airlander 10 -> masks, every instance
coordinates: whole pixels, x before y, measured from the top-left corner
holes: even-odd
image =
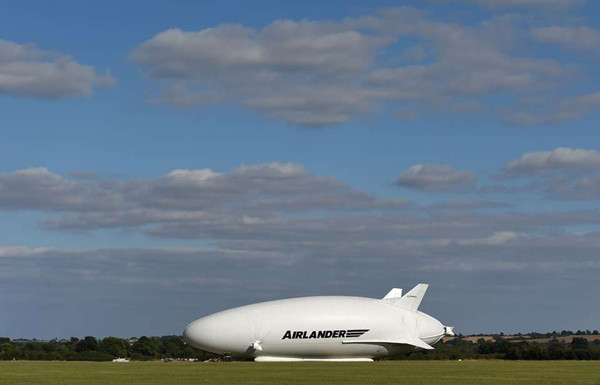
[[[287,361],[370,361],[422,349],[428,350],[445,335],[454,336],[453,327],[444,326],[437,319],[417,310],[428,288],[428,284],[419,284],[402,297],[402,289],[394,288],[382,299],[340,296],[320,296],[286,299],[253,304],[216,313],[194,321],[185,328],[183,335],[186,342],[195,347],[207,352],[235,358],[250,359],[260,362]]]

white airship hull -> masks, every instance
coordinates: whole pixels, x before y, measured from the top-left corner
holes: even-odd
[[[394,303],[398,298],[380,300],[360,297],[306,297],[265,302],[241,307],[213,314],[193,322],[186,327],[183,338],[191,345],[205,351],[221,355],[228,354],[235,358],[254,359],[258,361],[294,361],[309,360],[366,361],[400,354],[420,348],[426,349],[443,337],[445,328],[439,321],[415,309],[401,307]]]
[[[371,358],[354,358],[350,357],[344,358],[325,358],[321,359],[317,358],[299,358],[289,357],[267,356],[259,356],[254,359],[254,361],[259,362],[371,362],[375,361]]]

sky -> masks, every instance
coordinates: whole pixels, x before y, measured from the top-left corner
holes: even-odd
[[[393,286],[408,290],[421,281],[431,285],[420,308],[461,333],[514,332],[599,329],[600,202],[600,4],[587,0],[479,0],[246,2],[228,1],[131,2],[25,1],[2,4],[0,25],[0,336],[47,338],[93,335],[98,337],[180,334],[188,322],[217,311],[265,300],[314,295],[384,296]]]

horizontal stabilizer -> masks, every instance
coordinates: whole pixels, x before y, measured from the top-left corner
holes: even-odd
[[[402,297],[402,289],[400,288],[393,288],[387,293],[383,299],[387,299],[398,298]]]
[[[345,340],[341,342],[344,344],[394,344],[409,345],[423,349],[430,350],[434,349],[432,346],[424,342],[420,339],[416,337],[408,338],[384,340]]]
[[[428,284],[421,283],[416,286],[402,297],[393,302],[393,305],[396,306],[401,307],[412,310],[417,310],[428,288]]]
[[[417,337],[413,337],[415,338],[406,339],[404,343],[410,345],[421,348],[427,350],[433,350],[434,348],[430,345],[426,343],[419,338]]]

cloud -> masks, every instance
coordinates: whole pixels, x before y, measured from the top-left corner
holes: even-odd
[[[543,27],[533,28],[531,31],[532,37],[540,42],[547,43],[557,44],[566,50],[588,52],[598,52],[600,49],[600,32],[595,29],[587,27],[569,27],[554,26],[550,27]]]
[[[454,170],[451,166],[442,164],[419,164],[411,167],[400,175],[396,180],[395,184],[401,187],[426,191],[444,192],[455,191],[466,191],[475,188],[476,177],[473,172],[466,170]]]
[[[586,0],[461,0],[463,1],[472,3],[494,9],[508,8],[529,7],[551,8],[558,9],[563,9],[583,4]]]
[[[28,169],[0,175],[0,200],[3,210],[36,210],[50,213],[42,222],[43,228],[55,231],[117,229],[152,238],[155,245],[167,238],[170,245],[201,243],[203,247],[140,247],[93,249],[40,247],[33,245],[0,245],[0,300],[7,311],[9,330],[30,335],[97,334],[164,334],[176,332],[195,318],[233,306],[289,296],[332,294],[379,296],[400,282],[407,286],[420,281],[431,282],[439,291],[430,298],[439,318],[460,322],[462,330],[480,331],[482,322],[500,329],[553,328],[553,323],[544,324],[538,311],[516,321],[497,320],[496,314],[515,305],[509,301],[503,302],[508,282],[518,296],[535,305],[546,300],[548,292],[569,293],[573,287],[587,287],[577,307],[588,308],[589,300],[599,295],[593,283],[600,268],[598,261],[600,211],[591,209],[577,211],[526,213],[505,209],[491,201],[448,201],[442,205],[456,210],[429,210],[399,199],[384,199],[371,196],[331,176],[313,175],[300,164],[272,162],[240,166],[232,171],[217,171],[206,168],[174,170],[158,178],[117,181],[83,173],[83,178],[70,179],[43,169]],[[453,189],[461,186],[452,175],[466,175],[471,187],[474,174],[435,164],[420,188]],[[489,319],[475,321],[450,300],[457,295],[489,313]],[[74,302],[79,306],[72,323],[42,324],[39,319],[55,319],[57,314],[66,314]],[[572,322],[577,328],[579,320],[567,314],[561,322]],[[190,297],[202,304],[201,309],[188,306]],[[26,305],[31,317],[17,317]],[[497,207],[487,212],[469,208]],[[572,232],[572,228],[587,228],[588,232]]]
[[[502,119],[510,124],[521,125],[525,126],[555,124],[586,116],[586,115],[600,110],[600,92],[594,92],[570,97],[562,98],[557,102],[550,102],[547,100],[541,99],[529,106],[521,106],[512,111],[506,110],[502,110]]]
[[[477,111],[492,112],[499,107],[481,102],[488,96],[499,95],[504,104],[513,107],[515,98],[557,88],[572,73],[572,69],[555,60],[533,58],[512,53],[510,39],[498,39],[498,31],[502,30],[502,36],[513,36],[515,28],[508,19],[486,21],[474,27],[431,20],[424,12],[408,8],[392,8],[361,17],[327,21],[304,21],[277,20],[261,29],[225,24],[198,31],[165,30],[132,50],[131,58],[162,90],[152,101],[183,106],[234,103],[295,125],[317,127],[344,123],[360,115],[373,113],[389,103],[414,112],[410,117],[422,111],[442,111],[458,113],[473,113],[460,107],[478,105]],[[418,64],[398,65],[407,56],[416,60]],[[425,53],[433,59],[429,62],[421,63]],[[392,60],[381,60],[382,56],[390,56]]]
[[[505,164],[502,171],[492,176],[493,179],[499,180],[522,179],[526,183],[516,184],[506,184],[486,185],[481,187],[479,191],[490,193],[513,194],[517,193],[536,194],[548,199],[569,200],[595,200],[600,199],[600,152],[589,149],[579,149],[564,147],[560,147],[550,151],[543,151],[524,153],[520,159],[511,161]]]
[[[199,227],[199,223],[179,223],[179,233],[171,233],[170,237],[210,238],[212,246],[204,248],[151,248],[63,249],[17,246],[0,248],[0,300],[7,311],[8,332],[39,336],[49,334],[53,336],[117,333],[121,335],[176,333],[192,320],[215,311],[249,303],[291,296],[335,294],[378,297],[399,284],[406,286],[422,281],[432,283],[428,306],[435,307],[434,316],[460,324],[463,331],[478,332],[484,322],[488,327],[500,330],[531,328],[553,329],[559,321],[576,328],[583,321],[570,315],[545,323],[540,314],[521,313],[520,320],[507,323],[496,316],[514,307],[514,302],[502,301],[508,282],[521,300],[534,304],[545,303],[548,292],[553,292],[552,301],[580,287],[583,298],[572,306],[589,309],[589,300],[600,294],[593,283],[600,269],[597,257],[598,233],[576,234],[557,230],[569,224],[600,223],[600,216],[596,211],[532,215],[518,214],[486,215],[459,214],[420,218],[412,215],[285,218],[270,222],[237,224],[213,221]],[[78,303],[78,312],[68,325],[38,322],[57,312],[63,315],[73,303]],[[489,317],[475,322],[451,300],[457,296],[472,304]],[[23,309],[24,303],[28,305],[30,317],[17,323],[16,311]],[[193,298],[201,307],[190,307],[186,298]]]
[[[272,163],[265,163],[257,165],[246,165],[242,164],[235,172],[237,175],[241,175],[247,177],[265,179],[296,178],[300,178],[304,177],[308,174],[303,166],[298,164],[290,163],[270,162]]]
[[[391,9],[383,12],[377,26],[385,32],[402,36],[418,36],[431,42],[439,60],[427,65],[417,65],[380,69],[373,72],[370,78],[373,82],[384,85],[388,84],[392,87],[383,87],[391,92],[400,92],[398,97],[417,98],[433,101],[435,94],[465,98],[470,101],[476,100],[468,97],[500,92],[522,93],[533,88],[548,87],[552,78],[560,78],[567,74],[568,70],[555,61],[514,56],[503,52],[503,48],[488,31],[500,28],[511,31],[513,27],[499,23],[488,23],[474,28],[456,24],[448,24],[431,20],[421,16],[416,16],[406,9]]]
[[[151,65],[151,75],[159,77],[188,78],[205,78],[205,71],[218,76],[225,67],[241,71],[251,68],[258,68],[264,70],[266,65],[272,65],[276,67],[277,72],[288,72],[292,73],[305,71],[323,76],[336,76],[360,73],[372,63],[371,56],[372,50],[387,41],[375,38],[352,31],[344,30],[334,25],[319,22],[279,20],[258,32],[238,25],[222,25],[197,32],[185,32],[178,29],[172,29],[160,33],[134,50],[132,54],[133,60],[143,65]],[[156,63],[157,56],[166,52],[172,55],[172,60]],[[182,55],[186,49],[190,49],[187,56]]]
[[[556,229],[579,224],[600,224],[600,218],[594,211],[528,215],[495,210],[486,214],[475,214],[472,209],[489,208],[502,209],[510,206],[501,202],[477,201],[448,201],[420,208],[414,204],[400,198],[377,198],[358,190],[335,178],[311,174],[299,164],[272,162],[254,165],[242,165],[230,172],[218,172],[208,169],[174,170],[160,177],[146,180],[134,179],[119,182],[95,178],[70,180],[43,169],[28,169],[0,175],[0,200],[3,210],[37,210],[51,213],[41,221],[42,228],[57,231],[71,230],[126,229],[161,238],[206,240],[217,241],[227,249],[235,248],[235,242],[266,245],[271,252],[280,247],[300,252],[311,245],[318,247],[334,242],[365,244],[390,241],[404,242],[453,240],[487,239],[497,233],[535,234],[543,229]],[[426,164],[413,166],[399,177],[398,184],[405,187],[437,192],[474,190],[475,176],[471,171],[453,169],[449,165]],[[574,154],[555,151],[557,155],[534,161],[528,156],[510,164],[512,172],[527,172],[533,175],[551,168],[571,170],[575,167],[590,168],[589,159],[584,150],[574,150]],[[591,194],[599,185],[590,177],[578,187],[579,195]],[[539,189],[557,196],[566,194],[565,188],[555,183]]]
[[[503,172],[499,177],[530,177],[553,174],[560,172],[581,173],[600,171],[600,153],[594,150],[577,149],[564,147],[560,147],[550,151],[543,151],[526,153],[518,160],[511,161],[504,166]]]
[[[188,32],[177,29],[164,31],[137,47],[131,54],[132,60],[137,64],[148,69],[149,77],[166,80],[173,85],[162,97],[163,101],[185,105],[203,103],[210,100],[209,95],[215,91],[227,98],[238,98],[246,106],[299,125],[316,126],[338,123],[349,120],[356,110],[364,108],[366,103],[356,82],[356,76],[360,76],[373,63],[375,50],[391,41],[386,37],[366,35],[360,32],[342,28],[338,25],[322,22],[279,20],[259,31],[237,25],[222,25],[196,32]],[[183,86],[184,82],[194,86]],[[166,55],[170,60],[163,60]]]
[[[319,210],[365,210],[383,208],[405,208],[410,204],[402,199],[390,200],[380,200],[353,188],[341,181],[332,177],[311,175],[300,164],[272,162],[255,165],[241,165],[231,173],[219,174],[209,170],[176,170],[158,179],[145,182],[134,182],[124,187],[127,196],[147,207],[191,209],[223,209],[221,210],[272,212],[280,211],[289,212]]]
[[[487,237],[471,240],[459,240],[458,243],[462,245],[481,245],[485,246],[492,245],[501,245],[509,242],[518,238],[520,236],[516,233],[511,231],[502,231],[500,232],[495,232],[491,235]]]
[[[429,2],[438,3],[459,3],[459,2],[472,4],[495,10],[504,10],[514,8],[537,8],[555,10],[563,10],[584,4],[586,0],[428,0]]]
[[[157,178],[146,180],[133,179],[125,182],[106,181],[97,177],[68,179],[42,168],[30,168],[0,175],[0,210],[43,210],[56,213],[66,213],[60,217],[52,217],[42,222],[46,228],[70,228],[87,229],[118,226],[128,227],[161,222],[199,220],[214,221],[218,217],[232,216],[237,218],[266,217],[281,213],[321,211],[349,211],[398,210],[410,207],[412,203],[401,198],[381,199],[374,197],[332,177],[312,175],[300,164],[272,162],[255,165],[242,165],[230,173],[219,173],[209,169],[177,169]]]
[[[55,251],[59,251],[62,253],[68,253],[70,250],[62,249],[54,249],[45,247],[29,248],[31,247],[17,246],[10,247],[4,246],[0,246],[0,258],[5,257],[9,257],[13,258],[20,257],[29,257],[49,254]]]
[[[0,209],[9,210],[49,210],[53,211],[72,210],[80,210],[87,211],[122,207],[122,203],[117,193],[109,190],[96,183],[76,182],[66,179],[41,167],[18,170],[11,173],[0,173]]]
[[[600,178],[596,176],[588,176],[573,180],[558,179],[551,182],[546,189],[548,195],[556,199],[583,200],[596,200],[600,199]]]
[[[20,44],[0,39],[0,94],[19,96],[47,98],[54,99],[92,95],[94,86],[107,87],[114,85],[115,80],[108,72],[99,75],[92,66],[81,64],[67,55],[40,50],[34,44]]]
[[[477,209],[482,209],[505,208],[510,207],[510,205],[506,203],[502,202],[487,201],[461,200],[454,200],[450,201],[446,201],[426,206],[426,208],[431,209],[445,209],[454,210]]]

